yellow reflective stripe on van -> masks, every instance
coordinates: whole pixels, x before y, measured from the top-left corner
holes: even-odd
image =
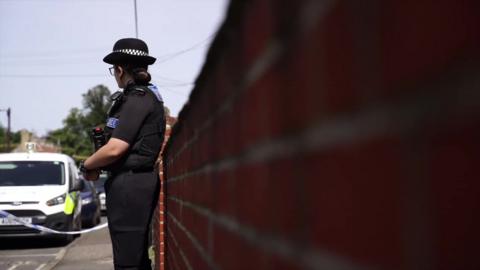
[[[74,212],[75,207],[76,197],[77,196],[76,192],[71,192],[73,193],[67,193],[66,196],[64,212],[65,214],[70,215]]]

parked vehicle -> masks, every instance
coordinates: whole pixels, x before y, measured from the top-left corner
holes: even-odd
[[[82,221],[82,227],[91,227],[95,226],[99,224],[101,220],[101,205],[99,195],[93,183],[82,179],[84,188],[82,189],[80,194],[82,203],[81,217]]]
[[[105,184],[106,179],[107,181],[108,176],[105,172],[103,175],[102,173],[97,181],[93,181],[94,184],[100,199],[101,205],[101,210],[102,214],[106,214],[106,209],[107,211],[106,204],[106,195],[104,186]]]
[[[78,179],[77,168],[73,159],[67,155],[55,153],[39,153],[29,152],[27,153],[16,153],[0,154],[0,209],[10,213],[20,218],[26,222],[42,225],[59,231],[81,230],[81,204],[79,192],[83,187],[83,182]],[[6,218],[0,218],[0,237],[43,236],[47,233],[26,227]],[[73,235],[52,235],[66,241],[72,241]]]

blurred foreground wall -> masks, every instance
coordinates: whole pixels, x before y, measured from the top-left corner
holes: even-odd
[[[377,1],[263,0],[251,1],[232,1],[226,21],[211,47],[208,58],[188,103],[181,112],[164,155],[166,183],[166,269],[479,269],[480,217],[480,2],[476,0],[393,0]]]

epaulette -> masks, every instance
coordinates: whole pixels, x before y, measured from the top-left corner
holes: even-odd
[[[146,90],[141,87],[137,86],[133,87],[132,87],[128,89],[128,94],[132,94],[144,96],[146,94]]]
[[[123,95],[123,92],[121,91],[117,91],[111,95],[110,98],[111,101],[115,101],[121,99]]]

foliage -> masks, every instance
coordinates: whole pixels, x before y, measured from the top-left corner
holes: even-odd
[[[99,85],[94,88],[89,90],[86,94],[83,94],[83,103],[84,109],[88,112],[85,116],[84,122],[92,127],[105,123],[107,112],[111,105],[111,102],[109,98],[111,94],[108,88],[102,85]]]
[[[19,143],[20,143],[21,136],[21,132],[20,131],[14,132],[10,132],[10,149],[7,149],[7,140],[6,136],[7,132],[7,128],[2,126],[0,123],[0,152],[8,152],[12,149],[15,148],[13,147]]]
[[[51,131],[47,136],[47,140],[53,143],[60,144],[63,153],[72,156],[78,160],[90,155],[93,150],[93,145],[89,136],[89,131],[94,127],[99,126],[103,127],[107,116],[107,112],[111,105],[111,102],[109,98],[110,92],[106,86],[98,85],[91,89],[85,94],[83,94],[83,110],[76,108],[72,108],[67,116],[63,121],[63,127],[59,129]]]
[[[10,132],[10,137],[11,143],[19,143],[21,138],[21,132],[19,131],[15,132]],[[4,127],[0,124],[0,144],[6,143],[6,139],[7,129],[8,128]]]

